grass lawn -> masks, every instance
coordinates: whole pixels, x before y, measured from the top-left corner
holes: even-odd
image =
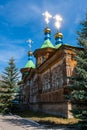
[[[46,114],[39,112],[35,112],[28,110],[30,111],[26,111],[18,113],[17,114],[24,118],[30,119],[35,121],[39,123],[53,125],[61,125],[68,126],[72,126],[78,123],[79,119],[73,118],[70,119],[62,118],[55,116],[47,114]]]

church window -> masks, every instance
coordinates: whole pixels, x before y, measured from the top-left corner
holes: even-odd
[[[48,91],[50,88],[50,73],[48,72],[44,74],[43,77],[42,84],[43,88],[43,92],[46,91]]]
[[[54,89],[58,89],[58,88],[62,87],[63,83],[62,69],[63,68],[59,65],[53,69],[52,72],[52,86]]]
[[[42,58],[42,64],[45,60],[45,57],[43,55]]]

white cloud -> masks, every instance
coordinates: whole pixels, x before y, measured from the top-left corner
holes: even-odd
[[[19,45],[23,45],[24,42],[25,44],[25,40],[23,40],[17,39],[19,40],[12,39],[14,40],[10,39],[9,39],[3,36],[0,36],[0,47],[4,48],[6,48],[4,47],[10,48],[14,46],[14,47]],[[1,48],[0,49],[1,51]]]
[[[19,26],[29,23],[29,21],[34,21],[38,16],[38,22],[39,20],[39,15],[40,17],[42,13],[47,10],[53,14],[54,16],[57,13],[59,13],[63,15],[64,17],[64,21],[69,21],[70,23],[70,18],[71,20],[74,15],[78,14],[78,12],[82,12],[83,8],[82,4],[83,5],[86,7],[85,2],[85,0],[81,1],[82,0],[77,0],[73,2],[72,0],[66,0],[68,1],[62,0],[55,0],[53,3],[53,0],[41,0],[43,1],[39,0],[38,1],[32,0],[12,0],[10,1],[6,4],[3,7],[1,4],[0,13],[5,19],[9,22],[14,25]]]
[[[63,17],[62,29],[60,30],[64,29],[65,32],[66,30],[65,36],[67,32],[68,34],[68,35],[67,39],[71,38],[75,32],[76,27],[82,17],[82,15],[84,15],[86,5],[85,2],[87,0],[78,0],[74,1],[70,0],[54,0],[56,1],[50,0],[36,0],[38,1],[32,0],[13,0],[9,1],[4,5],[0,5],[0,14],[4,19],[5,21],[2,20],[2,24],[9,27],[10,24],[14,26],[21,26],[21,27],[26,24],[28,24],[28,27],[32,29],[28,30],[30,31],[34,30],[33,33],[36,35],[31,37],[38,37],[36,41],[38,45],[39,42],[37,41],[41,41],[42,35],[38,28],[42,29],[42,25],[44,28],[43,22],[45,23],[43,16],[41,15],[44,11],[48,10],[52,15],[59,14]],[[21,59],[25,54],[26,56],[25,48],[22,47],[21,44],[25,42],[24,40],[12,40],[5,37],[0,36],[0,61],[5,62],[12,56],[18,60]],[[54,23],[51,22],[50,24],[54,29]],[[35,48],[39,46],[35,44]],[[14,32],[13,36],[15,34],[15,30]],[[31,32],[28,32],[28,34],[31,33]],[[11,29],[13,28],[9,28],[9,30]],[[12,32],[10,31],[9,31],[10,33]],[[37,32],[35,33],[34,31],[35,31]],[[40,22],[41,20],[41,24]],[[20,29],[19,27],[18,29]],[[20,44],[20,46],[18,45]],[[29,23],[30,22],[32,23]],[[33,24],[35,25],[32,25]]]
[[[6,62],[12,57],[14,57],[15,60],[19,60],[20,59],[24,56],[25,52],[26,51],[22,48],[12,47],[11,48],[7,49],[9,48],[5,48],[5,49],[0,51],[0,62]]]
[[[26,56],[26,52],[25,48],[24,48],[22,43],[24,43],[24,40],[19,40],[21,39],[17,40],[12,40],[7,38],[3,36],[0,36],[0,61],[2,62],[6,62],[12,57],[14,57],[16,60],[20,60],[25,54]]]
[[[0,13],[6,20],[12,24],[16,25],[17,27],[17,25],[20,26],[24,24],[26,24],[33,19],[37,17],[37,16],[40,12],[40,8],[38,8],[38,6],[34,4],[33,4],[30,2],[26,0],[14,0],[16,1],[12,1],[8,3],[1,9],[1,13]]]

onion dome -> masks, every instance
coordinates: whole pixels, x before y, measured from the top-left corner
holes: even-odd
[[[58,44],[62,44],[63,43],[62,38],[63,40],[63,34],[58,32],[54,35],[54,37],[56,41],[55,45],[56,44],[57,45]]]
[[[43,39],[47,40],[48,39],[52,39],[50,37],[51,33],[51,29],[47,27],[44,29],[45,38]]]
[[[63,38],[63,34],[61,33],[59,33],[57,32],[54,37],[56,38],[54,39],[59,38]]]
[[[32,55],[33,55],[32,51],[29,51],[28,54],[28,60],[32,60]]]
[[[28,56],[32,56],[33,55],[32,51],[29,51],[28,54]]]
[[[44,32],[45,36],[43,46],[42,44],[41,48],[54,48],[54,47],[50,40],[51,38],[51,29],[47,27],[44,29]]]
[[[51,34],[51,29],[47,27],[44,29],[44,34],[48,34],[47,33]]]

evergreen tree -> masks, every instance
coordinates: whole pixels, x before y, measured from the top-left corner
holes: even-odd
[[[86,15],[86,19],[82,22],[80,23],[80,27],[81,27],[79,31],[77,32],[78,36],[77,41],[78,41],[78,45],[82,48],[81,51],[76,51],[76,55],[77,54],[75,58],[77,62],[76,69],[75,67],[76,71],[76,75],[73,78],[73,85],[70,86],[72,87],[70,87],[72,91],[71,94],[70,98],[72,103],[77,106],[73,108],[72,107],[72,112],[74,116],[81,119],[81,121],[78,126],[82,129],[82,128],[86,128],[87,130],[87,13]]]
[[[0,82],[0,107],[1,111],[5,112],[6,111],[10,111],[11,105],[12,105],[12,101],[14,97],[14,93],[16,86],[17,88],[17,84],[19,77],[19,72],[17,68],[16,69],[15,60],[12,58],[11,58],[8,63],[8,67],[5,68],[3,73],[2,76],[2,80]]]

